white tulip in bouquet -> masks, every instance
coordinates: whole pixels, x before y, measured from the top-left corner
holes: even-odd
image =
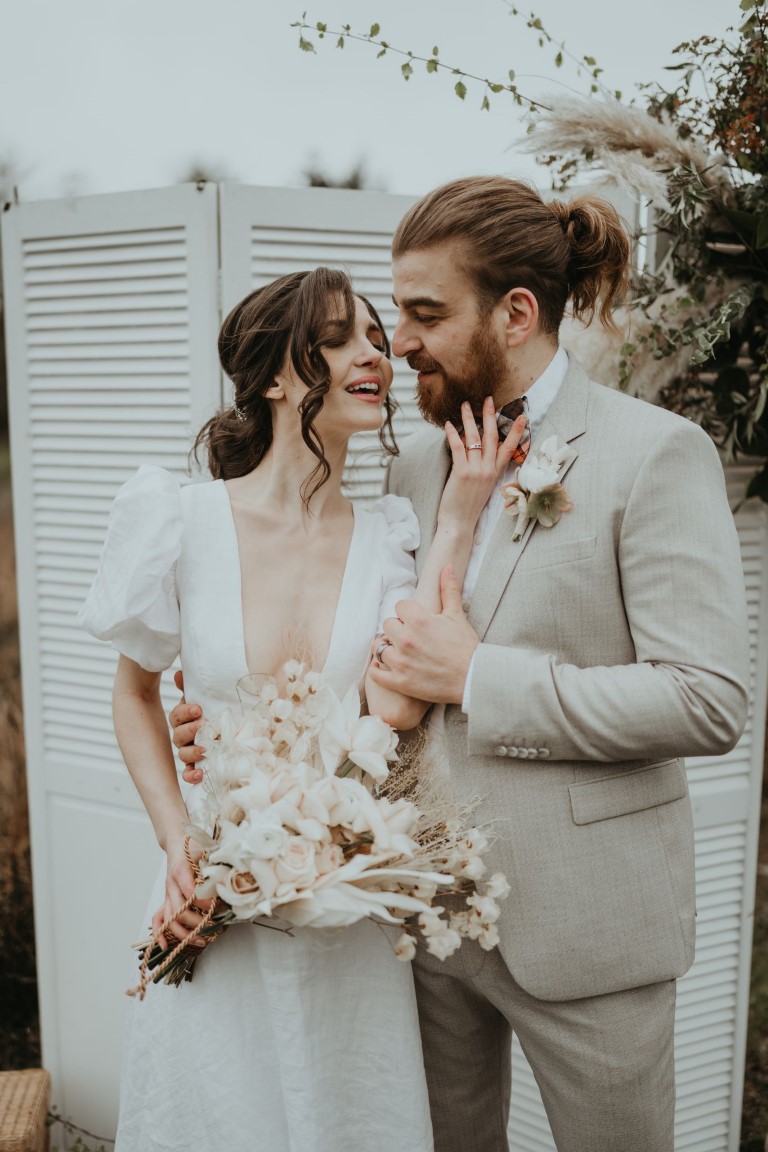
[[[489,845],[487,837],[435,787],[424,750],[397,758],[398,734],[378,716],[360,715],[360,698],[354,686],[341,702],[319,675],[296,660],[281,670],[287,687],[280,696],[275,680],[267,676],[239,711],[227,710],[202,725],[197,739],[206,749],[207,766],[202,810],[187,832],[204,850],[196,865],[198,884],[186,908],[199,899],[212,901],[198,928],[185,940],[163,950],[156,938],[141,943],[141,983],[132,991],[142,998],[149,983],[162,979],[175,984],[190,978],[200,951],[193,943],[197,936],[210,941],[236,924],[259,924],[291,932],[293,928],[339,928],[368,917],[383,923],[407,926],[394,948],[397,956],[405,961],[414,957],[418,927],[429,951],[444,960],[469,936],[489,950],[498,943],[499,902],[510,890],[502,874],[492,876],[480,894],[475,885],[487,871],[482,858]],[[466,909],[443,917],[444,909],[434,903],[439,891],[466,894]]]

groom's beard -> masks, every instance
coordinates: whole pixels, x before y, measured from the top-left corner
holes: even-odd
[[[449,375],[438,362],[431,359],[424,353],[407,356],[409,367],[419,372],[435,372],[433,377],[417,384],[416,397],[420,412],[425,419],[442,429],[448,420],[462,433],[461,404],[468,400],[477,420],[481,417],[483,399],[487,396],[495,394],[507,376],[508,366],[504,351],[489,325],[481,319],[470,338],[462,364],[454,374]]]

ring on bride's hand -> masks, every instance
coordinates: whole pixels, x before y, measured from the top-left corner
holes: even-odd
[[[482,449],[482,443],[474,443],[467,446],[467,451]]]
[[[380,664],[382,661],[382,655],[384,651],[388,646],[392,646],[390,641],[384,640],[377,648],[375,652],[375,658]]]

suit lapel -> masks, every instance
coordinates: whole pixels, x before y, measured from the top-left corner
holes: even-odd
[[[547,532],[534,521],[529,521],[522,537],[517,543],[512,540],[513,519],[503,511],[496,526],[481,565],[468,614],[469,622],[482,640],[486,633],[498,605],[518,562],[534,531]],[[558,477],[562,480],[578,456],[578,452],[572,443],[586,431],[589,381],[582,368],[569,356],[569,369],[558,393],[535,435],[531,450],[536,451],[547,438],[553,435],[569,445],[570,453]]]

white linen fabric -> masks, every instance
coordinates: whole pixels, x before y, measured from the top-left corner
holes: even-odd
[[[235,1152],[429,1152],[433,1147],[411,968],[395,958],[392,946],[398,932],[366,921],[342,930],[297,929],[292,936],[249,924],[230,929],[200,961],[192,981],[179,988],[152,985],[144,1002],[130,1002],[125,1039],[117,1152],[170,1152],[184,1147]],[[165,668],[181,653],[187,696],[211,715],[237,703],[236,682],[247,673],[242,619],[239,554],[228,492],[222,480],[181,486],[168,472],[143,466],[115,500],[97,577],[78,621],[150,671]],[[376,627],[416,585],[412,552],[420,536],[409,500],[389,495],[370,507],[358,507],[323,676],[339,695],[363,677]],[[164,893],[164,867],[150,898],[142,934]],[[200,787],[189,789],[187,804],[193,812]],[[312,596],[312,578],[307,572],[307,595]]]

